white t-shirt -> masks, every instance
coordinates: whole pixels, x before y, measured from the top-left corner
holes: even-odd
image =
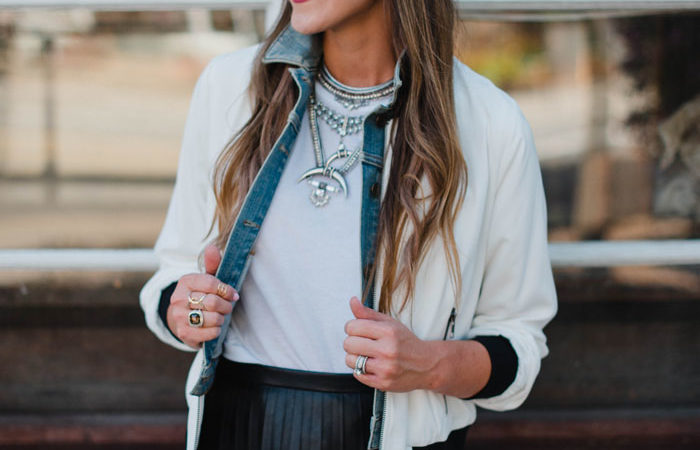
[[[359,160],[345,176],[348,188],[347,198],[341,193],[334,193],[326,206],[315,207],[310,200],[312,186],[305,181],[297,182],[303,173],[316,166],[308,112],[302,118],[301,128],[254,246],[252,261],[240,291],[240,300],[233,312],[230,329],[225,338],[223,356],[229,360],[294,369],[334,373],[351,373],[351,369],[346,366],[343,346],[345,322],[354,319],[348,303],[352,296],[361,297],[362,278],[360,237],[361,223],[362,164]],[[316,99],[335,112],[353,117],[368,115],[386,98],[375,99],[356,109],[349,110],[317,81],[315,88]],[[341,137],[317,114],[321,143],[326,159],[337,150]],[[362,145],[363,134],[361,130],[344,138],[343,142],[348,150],[353,151]],[[345,158],[332,165],[340,168]]]

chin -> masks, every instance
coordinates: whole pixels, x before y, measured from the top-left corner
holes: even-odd
[[[309,35],[318,33],[324,31],[324,27],[312,20],[306,17],[295,17],[294,12],[291,17],[290,24],[293,29],[299,33]]]
[[[377,14],[378,8],[371,8],[377,4],[377,0],[314,0],[296,1],[292,0],[292,12],[290,22],[292,28],[298,32],[304,34],[316,34],[341,26],[349,20],[353,19],[358,20],[369,19],[372,15]]]

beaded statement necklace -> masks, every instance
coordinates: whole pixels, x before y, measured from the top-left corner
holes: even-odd
[[[343,85],[332,76],[325,65],[321,69],[318,80],[325,89],[334,94],[336,100],[343,105],[346,109],[353,110],[366,105],[371,100],[383,97],[393,93],[395,90],[395,84],[393,79],[377,86],[366,88],[354,88]]]
[[[342,192],[346,198],[348,194],[348,188],[345,175],[356,166],[362,155],[362,145],[353,150],[347,149],[343,139],[349,135],[360,133],[363,129],[365,115],[358,115],[352,116],[340,113],[328,107],[318,100],[312,92],[309,100],[308,109],[314,156],[316,165],[301,175],[297,182],[306,181],[312,188],[310,196],[311,203],[316,207],[326,206],[332,195]],[[319,75],[318,80],[323,87],[335,96],[336,100],[345,108],[351,111],[367,105],[372,100],[392,94],[396,88],[393,80],[372,88],[352,88],[342,85],[332,77],[324,65]],[[341,138],[337,150],[326,159],[320,137],[318,122],[319,117]]]

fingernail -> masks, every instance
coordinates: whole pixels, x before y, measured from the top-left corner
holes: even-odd
[[[238,293],[236,292],[234,292],[233,296],[233,300],[236,301],[240,298]]]

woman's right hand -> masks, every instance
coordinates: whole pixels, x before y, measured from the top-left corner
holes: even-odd
[[[196,273],[185,275],[179,280],[171,297],[167,313],[167,325],[180,340],[187,345],[196,349],[200,348],[202,343],[216,338],[220,334],[225,315],[231,313],[233,306],[232,302],[237,301],[239,297],[238,293],[230,286],[220,281],[214,276],[221,261],[221,256],[217,247],[210,245],[205,249],[204,256],[205,273]],[[203,315],[203,325],[199,327],[191,326],[189,320],[189,313],[195,309],[201,310]],[[190,301],[190,297],[195,303]]]

